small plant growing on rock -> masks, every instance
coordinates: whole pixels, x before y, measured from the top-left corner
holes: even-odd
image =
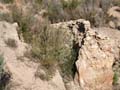
[[[119,77],[118,79],[118,75],[115,71],[113,79],[113,83],[114,85],[117,84]]]
[[[75,9],[79,4],[80,6],[80,4],[82,0],[71,0],[69,1],[61,0],[63,7],[64,8]]]
[[[0,77],[3,72],[3,69],[4,59],[2,55],[0,53]]]
[[[30,12],[29,14],[24,16],[21,10],[19,9],[15,6],[12,8],[12,14],[13,22],[17,22],[19,26],[18,34],[20,38],[23,37],[24,37],[25,42],[30,43],[31,39],[32,39],[31,36],[30,27],[32,26],[33,25],[33,21],[30,20],[32,19],[30,18],[33,18],[32,14]],[[31,23],[32,21],[32,24],[31,26]]]
[[[2,55],[0,53],[0,90],[3,90],[4,88],[4,86],[3,86],[1,81],[3,73],[4,73],[3,67],[4,63],[4,59]]]

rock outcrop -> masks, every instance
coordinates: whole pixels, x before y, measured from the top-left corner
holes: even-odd
[[[76,63],[75,61],[77,71],[76,72],[74,80],[74,84],[73,82],[67,83],[69,90],[112,90],[113,74],[112,67],[115,57],[115,51],[114,47],[116,46],[115,41],[108,37],[102,33],[98,32],[97,30],[91,29],[89,21],[84,20],[82,19],[78,19],[80,20],[65,22],[55,24],[51,25],[56,28],[63,28],[60,30],[62,30],[69,36],[65,37],[70,41],[66,41],[67,47],[71,46],[72,45],[76,45],[78,49],[78,57]],[[17,24],[10,24],[6,22],[0,22],[0,53],[3,53],[5,60],[5,69],[11,73],[11,81],[8,87],[11,90],[27,90],[25,89],[32,90],[66,90],[64,84],[58,70],[52,80],[48,81],[43,81],[39,78],[34,76],[39,65],[36,63],[29,60],[28,58],[24,57],[24,54],[28,45],[20,41],[17,32]],[[9,42],[12,41],[12,44]]]
[[[114,63],[112,67],[113,67],[113,71],[115,72],[114,78],[116,74],[116,79],[117,77],[116,81],[114,80],[113,88],[114,86],[113,90],[120,90],[120,36],[119,38],[120,34],[120,31],[118,30],[108,28],[104,27],[100,27],[102,28],[97,28],[96,31],[101,34],[103,34],[107,36],[111,39],[113,39],[116,43],[112,45],[116,46],[114,47],[115,53],[114,52],[115,59]]]
[[[71,37],[74,42],[75,40],[75,43],[72,43],[78,45],[77,47],[79,48],[78,53],[78,58],[76,62],[75,61],[77,70],[76,73],[74,80],[75,80],[75,85],[71,84],[72,85],[73,85],[71,90],[112,90],[113,75],[112,66],[115,59],[115,50],[114,48],[116,44],[115,45],[115,40],[113,40],[105,35],[98,32],[96,31],[98,30],[91,29],[89,21],[86,21],[82,19],[74,21],[66,22],[55,24],[55,28],[56,27],[60,28],[63,27],[69,30],[68,31],[68,32],[71,31]],[[72,88],[75,87],[77,88]]]
[[[113,76],[112,67],[114,60],[114,52],[113,48],[114,42],[107,37],[105,37],[102,35],[101,35],[90,28],[90,24],[85,22],[83,22],[84,26],[84,35],[82,40],[83,41],[78,43],[82,43],[80,47],[78,59],[76,62],[77,71],[75,79],[76,78],[77,78],[82,90],[112,90],[112,86]]]

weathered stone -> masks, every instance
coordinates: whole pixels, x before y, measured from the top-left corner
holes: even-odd
[[[78,81],[83,90],[112,90],[112,81],[113,77],[112,66],[114,59],[114,54],[112,52],[112,48],[113,48],[110,40],[105,37],[104,38],[100,35],[92,34],[90,33],[95,33],[95,31],[93,31],[89,26],[88,30],[86,29],[85,28],[86,32],[85,33],[86,37],[84,39],[84,43],[80,49],[79,54],[79,56],[77,62],[76,61],[77,71],[79,73],[75,73],[78,74]]]
[[[66,30],[68,30],[72,32],[71,34],[71,38],[73,35],[73,39],[77,44],[78,42],[79,52],[78,59],[76,62],[77,71],[74,80],[75,80],[75,84],[77,88],[72,90],[112,90],[113,74],[112,67],[114,60],[114,42],[111,38],[107,37],[100,33],[95,31],[96,30],[91,29],[89,21],[86,21],[82,19],[79,19],[79,20],[67,22],[55,24],[52,26],[66,27]],[[71,89],[72,87],[72,83],[71,85]],[[68,84],[69,88],[70,88],[70,87]],[[68,29],[67,27],[68,25]]]
[[[109,24],[110,28],[115,28],[115,23],[112,21],[110,21]]]

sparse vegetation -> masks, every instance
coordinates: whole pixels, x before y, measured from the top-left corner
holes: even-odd
[[[7,46],[11,47],[12,48],[17,48],[17,43],[14,39],[8,38],[5,42]]]
[[[35,0],[35,2],[41,5],[43,0]]]
[[[23,36],[25,41],[25,42],[30,43],[31,39],[31,35],[29,34],[31,34],[30,29],[32,23],[30,23],[34,21],[31,21],[32,17],[32,14],[27,15],[25,16],[23,15],[21,10],[19,10],[15,5],[13,8],[12,17],[13,21],[12,19],[13,22],[17,22],[19,26],[19,30],[18,31],[19,37]]]
[[[16,10],[13,11],[13,21],[18,22],[18,23],[20,27],[19,34],[22,34],[23,37],[26,42],[31,44],[32,47],[31,52],[30,58],[32,58],[32,60],[36,60],[36,61],[41,63],[41,65],[42,69],[46,72],[44,74],[40,74],[39,69],[36,75],[37,76],[44,80],[48,80],[52,78],[54,75],[56,70],[55,69],[56,67],[60,67],[61,74],[64,79],[65,83],[66,82],[72,79],[73,79],[74,74],[75,70],[75,66],[74,65],[76,58],[77,53],[74,48],[67,48],[65,45],[66,38],[63,36],[65,36],[63,31],[62,33],[62,30],[57,30],[49,26],[50,22],[48,21],[50,21],[53,23],[65,20],[65,21],[68,20],[73,19],[84,18],[91,21],[95,26],[100,25],[103,21],[98,21],[100,22],[99,24],[97,19],[99,19],[101,20],[102,16],[98,17],[99,16],[99,12],[96,8],[95,6],[92,6],[93,5],[95,5],[95,3],[90,4],[92,5],[90,6],[85,0],[81,0],[81,2],[80,2],[76,0],[72,0],[71,2],[67,3],[68,2],[63,2],[61,1],[60,3],[52,2],[46,5],[46,9],[48,10],[48,19],[42,23],[34,21],[33,18],[34,14],[29,14],[26,16],[23,15],[19,9],[18,11],[15,7]],[[37,0],[35,1],[40,3],[38,4],[43,4],[45,3],[41,0]],[[44,6],[45,8],[45,5],[43,5]]]
[[[55,75],[56,69],[59,69],[65,83],[73,79],[75,72],[76,68],[75,66],[75,62],[77,58],[78,50],[79,48],[75,47],[73,42],[69,43],[72,45],[70,45],[66,42],[70,39],[68,39],[66,33],[63,29],[56,29],[50,26],[52,22],[53,23],[64,21],[80,19],[80,18],[84,19],[89,20],[94,27],[103,26],[111,20],[106,13],[112,3],[114,5],[120,6],[120,0],[70,0],[69,2],[64,0],[25,0],[25,2],[23,3],[31,2],[24,7],[14,6],[15,5],[8,6],[11,12],[9,13],[0,13],[0,20],[4,20],[10,22],[17,22],[19,26],[19,31],[18,29],[19,37],[23,37],[25,42],[29,43],[31,47],[31,50],[25,54],[33,61],[35,61],[40,64],[36,72],[35,77],[39,77],[43,80],[49,80]],[[5,40],[6,45],[10,47],[11,48],[17,48],[17,42],[14,40],[9,38],[8,40]],[[3,69],[4,61],[4,59],[2,55],[0,55],[0,80],[1,80],[2,76],[6,75]],[[117,84],[119,77],[116,71],[113,78],[113,84]],[[1,0],[2,3],[8,4],[12,4],[15,0]],[[48,13],[45,13],[45,16],[42,16],[41,11],[44,10]],[[2,85],[0,81],[0,90],[2,90],[3,89],[5,85]],[[24,61],[23,57],[17,57],[17,59],[23,59],[22,61]],[[27,13],[27,9],[30,9],[30,13],[29,10]]]
[[[63,76],[65,76],[66,73],[68,73],[72,76],[70,72],[70,71],[73,66],[74,61],[71,61],[75,59],[71,59],[72,55],[71,53],[71,49],[66,47],[65,44],[66,35],[63,34],[65,34],[62,30],[56,29],[55,29],[51,27],[47,24],[43,24],[45,25],[39,25],[37,30],[36,35],[34,34],[35,35],[32,42],[32,56],[40,61],[41,65],[43,66],[46,73],[51,77],[51,75],[54,75],[55,71],[55,67],[60,65],[61,69],[61,73],[64,74]],[[47,80],[49,79],[46,76]],[[69,69],[69,70],[66,69],[70,68]],[[40,27],[42,28],[39,28]]]
[[[0,80],[1,80],[2,74],[4,73],[3,66],[4,65],[4,59],[3,56],[0,54]],[[1,85],[1,83],[0,83],[0,90],[3,90],[4,88],[3,85]],[[1,82],[1,81],[0,81]]]
[[[116,6],[120,6],[120,0],[113,0],[113,4]]]
[[[22,35],[24,38],[25,42],[29,43],[32,47],[30,54],[33,56],[29,58],[35,58],[31,60],[35,60],[39,62],[40,62],[45,72],[49,73],[49,75],[54,75],[55,69],[52,68],[57,67],[55,66],[60,67],[61,71],[61,75],[65,78],[67,77],[66,81],[67,80],[71,79],[74,74],[75,66],[74,68],[74,63],[76,59],[76,54],[77,56],[76,50],[72,47],[67,48],[66,45],[65,41],[66,38],[63,31],[52,28],[49,24],[58,22],[63,21],[72,20],[82,18],[89,20],[92,24],[94,26],[99,26],[109,21],[109,18],[108,18],[106,13],[105,12],[108,8],[111,3],[111,0],[106,0],[108,1],[102,0],[102,2],[101,2],[94,0],[72,0],[69,2],[62,0],[57,1],[55,0],[46,1],[42,0],[34,0],[33,7],[36,10],[31,10],[31,13],[28,13],[24,15],[22,9],[18,9],[17,7],[13,7],[12,16],[13,22],[17,22],[19,26],[19,30],[18,31],[20,37]],[[35,15],[39,13],[41,9],[41,8],[46,10],[47,11],[47,15],[42,23],[39,21],[37,21],[34,19]],[[5,41],[7,45],[13,48],[17,47],[16,43],[14,40],[8,39],[9,40]],[[15,0],[4,0],[5,3],[11,3]],[[105,1],[106,5],[103,5]],[[47,78],[47,80],[48,80],[47,76],[43,78]],[[6,15],[5,18],[7,17]]]
[[[12,16],[8,13],[0,13],[0,21],[3,21],[12,22]]]
[[[116,84],[117,84],[119,78],[117,77],[119,77],[116,71],[114,74],[113,81],[114,86]]]
[[[104,1],[104,0],[99,1],[91,0],[70,0],[69,2],[67,1],[61,0],[57,2],[56,1],[52,1],[48,3],[50,4],[44,5],[47,7],[48,15],[49,20],[53,23],[59,22],[62,21],[75,20],[81,18],[83,18],[90,21],[92,25],[92,26],[96,26],[96,27],[104,25],[108,22],[108,19],[109,21],[108,17],[107,13],[106,13],[108,9],[111,5],[112,1],[111,3],[111,0]]]
[[[2,0],[3,3],[13,3],[15,1],[13,0]]]
[[[74,9],[78,7],[76,6],[79,6],[82,0],[81,1],[79,0],[72,0],[68,2],[68,1],[61,0],[63,7],[63,8]]]
[[[3,72],[4,59],[2,55],[0,53],[0,77]]]
[[[77,58],[75,57],[77,57],[77,53],[75,49],[72,48],[70,51],[72,51],[68,53],[70,54],[62,60],[64,60],[63,63],[60,63],[61,73],[62,76],[65,83],[66,83],[73,80],[74,76],[76,71],[75,62]]]
[[[10,78],[10,74],[7,72],[5,72],[4,67],[5,62],[4,64],[4,58],[2,54],[0,54],[0,90],[6,90],[6,88],[9,82]]]
[[[80,18],[75,16],[79,16],[77,12],[76,14],[76,11],[77,7],[81,5],[82,0],[81,1],[77,0],[72,0],[68,2],[68,1],[61,0],[57,2],[56,1],[52,1],[48,4],[47,8],[48,12],[48,16],[49,20],[53,23],[62,21],[66,21],[71,19],[75,19]]]

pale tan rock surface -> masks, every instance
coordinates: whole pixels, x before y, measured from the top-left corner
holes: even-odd
[[[116,84],[113,85],[113,90],[120,90],[120,47],[119,49],[120,43],[120,36],[119,38],[120,34],[120,31],[116,29],[112,29],[104,27],[101,27],[96,29],[98,33],[103,34],[107,36],[111,39],[113,39],[116,43],[113,44],[114,46],[115,53],[114,51],[115,60],[113,66],[113,71],[117,74],[118,82],[117,80]]]
[[[114,60],[113,47],[114,42],[112,41],[108,38],[98,34],[98,35],[91,29],[89,27],[87,32],[86,30],[85,36],[83,40],[84,43],[83,44],[80,49],[79,54],[79,55],[78,59],[76,63],[78,74],[77,72],[78,77],[78,81],[83,90],[112,90],[112,84],[113,78],[112,65]]]
[[[115,59],[115,47],[119,44],[114,44],[117,42],[111,38],[107,37],[107,35],[103,35],[106,33],[101,33],[96,30],[92,29],[91,30],[90,23],[89,21],[82,20],[84,19],[78,19],[80,20],[66,22],[54,24],[54,26],[57,28],[65,27],[63,28],[69,31],[66,32],[70,32],[71,30],[71,39],[75,41],[76,44],[78,44],[79,50],[78,60],[76,62],[77,71],[75,77],[75,83],[71,82],[67,84],[68,89],[73,90],[112,90],[113,75],[112,66]]]
[[[80,21],[77,22],[81,23],[81,26],[79,26],[79,31],[78,33],[83,33],[82,38],[82,40],[78,38],[78,42],[80,46],[78,60],[76,62],[77,72],[75,78],[79,83],[80,87],[81,85],[81,90],[112,90],[113,74],[112,67],[114,60],[114,46],[115,42],[111,39],[105,36],[103,35],[105,34],[100,34],[96,32],[92,29],[90,27],[90,23],[87,21],[78,22]],[[82,29],[82,32],[81,31]]]

